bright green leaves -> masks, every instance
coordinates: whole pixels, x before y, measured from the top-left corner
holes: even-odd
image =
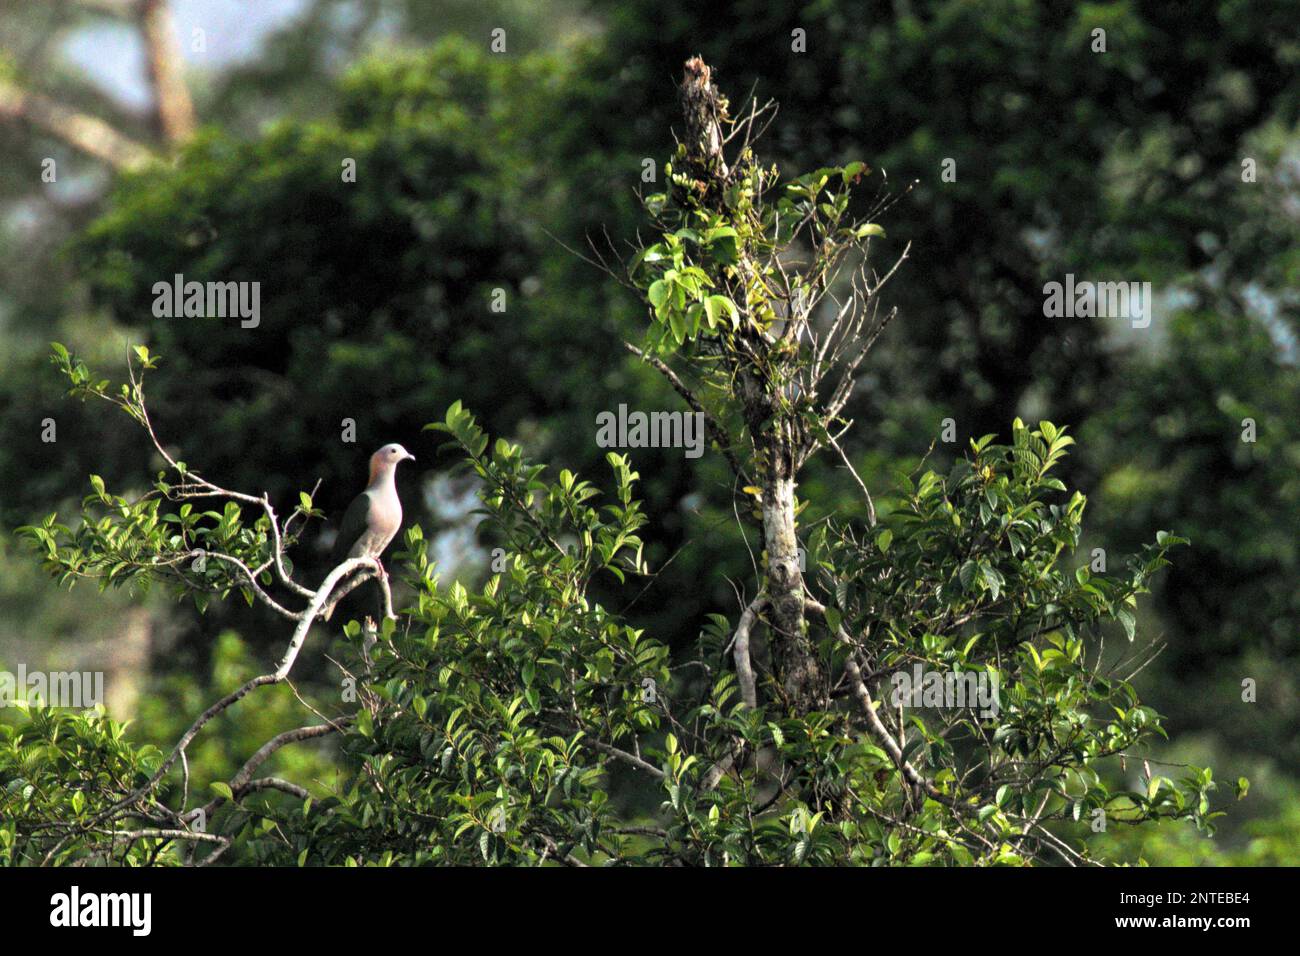
[[[134,787],[144,782],[158,758],[154,747],[136,747],[124,740],[123,725],[113,721],[100,709],[86,711],[18,705],[11,709],[13,719],[0,724],[0,844],[0,866],[40,864],[46,850],[52,852],[51,865],[66,865],[86,858],[93,848],[101,854],[115,849],[122,862],[141,865],[151,861],[156,849],[155,841],[137,841],[129,846],[109,833],[88,832],[79,840],[66,840],[60,848],[46,833],[50,820],[90,825],[92,818],[110,808],[120,795],[117,786]],[[165,866],[176,862],[165,854],[155,862]]]
[[[1157,778],[1142,792],[1117,791],[1097,766],[1132,756],[1164,733],[1157,713],[1141,705],[1124,675],[1098,669],[1096,639],[1114,633],[1137,642],[1136,600],[1182,538],[1163,532],[1122,569],[1096,572],[1068,560],[1081,539],[1084,498],[1067,491],[1050,473],[1073,441],[1048,421],[1031,430],[1017,420],[1011,445],[997,445],[990,434],[970,443],[969,455],[944,474],[927,470],[904,483],[902,496],[882,509],[886,526],[866,541],[855,528],[828,531],[818,553],[829,626],[870,637],[859,642],[865,671],[959,677],[966,687],[997,687],[996,707],[979,697],[926,705],[905,717],[910,758],[946,793],[963,800],[995,850],[972,844],[920,848],[898,831],[881,835],[891,860],[942,859],[1024,863],[1028,855],[1016,846],[1026,820],[1036,816],[1077,825],[1058,829],[1080,847],[1098,813],[1133,822],[1170,816],[1212,826],[1209,777]],[[921,814],[930,826],[958,835],[963,823],[945,805],[928,800]],[[880,684],[876,698],[883,718],[889,718],[889,684]],[[888,813],[889,784],[878,795],[877,812]],[[1030,779],[1022,773],[1025,766],[1037,767]]]
[[[90,368],[59,342],[51,342],[51,361],[67,379],[70,385],[67,395],[83,400],[92,397],[104,399],[117,405],[138,421],[142,421],[142,404],[138,386],[122,383],[117,395],[109,394],[111,383],[106,379],[95,379]],[[149,356],[148,350],[140,345],[135,352],[145,368],[152,368],[156,363],[156,358]]]
[[[725,321],[729,321],[733,329],[739,327],[739,313],[734,303],[726,297],[721,295],[710,295],[703,301],[709,329],[715,329]]]
[[[855,161],[841,167],[825,167],[797,178],[786,185],[782,195],[775,205],[774,224],[777,228],[778,242],[794,239],[799,223],[806,223],[818,240],[847,246],[875,237],[883,237],[886,233],[880,224],[856,221],[849,213],[852,190],[871,171],[863,162]],[[831,253],[829,258],[833,258],[839,253]]]
[[[152,355],[147,347],[141,344],[133,346],[133,351],[140,363],[141,368],[145,370],[150,370],[156,368],[157,362],[157,357]]]
[[[488,454],[489,439],[458,401],[450,407],[443,422],[427,425],[425,429],[449,433],[467,456],[467,464],[485,484],[482,494],[487,520],[485,530],[498,534],[510,544],[513,553],[538,555],[556,563],[565,580],[586,579],[602,569],[621,579],[627,571],[640,573],[645,569],[640,557],[641,539],[636,533],[646,520],[632,494],[637,475],[624,457],[613,453],[606,457],[616,477],[618,504],[604,506],[608,520],[589,503],[599,494],[593,485],[564,470],[554,484],[543,480],[544,467],[526,462],[519,447],[499,439]]]
[[[624,747],[636,735],[660,726],[659,696],[671,687],[667,648],[626,625],[587,596],[593,578],[604,571],[621,581],[628,572],[643,573],[638,532],[645,519],[633,495],[638,477],[626,457],[612,452],[606,458],[614,477],[614,493],[604,505],[595,485],[564,469],[551,481],[510,442],[492,442],[458,403],[432,429],[452,435],[481,484],[481,540],[494,554],[488,579],[480,588],[458,581],[442,588],[430,571],[421,540],[407,537],[417,596],[409,632],[393,630],[391,649],[382,642],[374,649],[380,702],[363,749],[368,760],[381,761],[384,791],[363,790],[352,809],[397,828],[388,816],[394,792],[421,815],[399,825],[418,828],[422,837],[401,859],[501,863],[534,862],[551,853],[539,833],[563,835],[581,858],[624,854],[618,838],[607,831],[611,809],[605,789],[608,752],[593,743]]]
[[[1064,429],[1058,430],[1052,423],[1045,421],[1039,423],[1039,429],[1030,431],[1018,417],[1013,424],[1014,459],[1018,469],[1040,481],[1053,466],[1065,456],[1065,449],[1074,444],[1074,439],[1064,434]],[[1054,478],[1042,483],[1047,487],[1057,490],[1064,490],[1064,485]]]
[[[716,225],[705,230],[701,236],[701,243],[712,260],[725,266],[735,265],[739,258],[739,251],[740,235],[734,227],[725,225]]]
[[[764,332],[789,311],[796,297],[834,271],[846,251],[885,232],[879,224],[855,221],[849,212],[852,188],[870,171],[860,162],[820,169],[772,190],[778,170],[759,167],[747,150],[726,186],[723,202],[702,203],[699,184],[667,167],[673,190],[646,198],[645,207],[659,239],[638,251],[629,265],[631,282],[643,291],[653,319],[646,346],[664,355],[703,337],[714,338],[724,345],[747,325]],[[809,240],[816,245],[814,260],[791,277],[783,261],[803,257],[797,251]]]
[[[662,241],[640,251],[634,258],[630,269],[633,279],[643,288],[655,322],[649,342],[659,353],[670,352],[703,334],[713,334],[722,329],[739,329],[740,313],[734,301],[715,291],[720,281],[718,271],[734,264],[739,256],[739,233],[731,226],[719,225],[715,216],[704,229],[683,228],[664,234]]]
[[[846,185],[858,182],[864,176],[869,174],[871,170],[862,161],[856,161],[846,164],[841,171],[841,176],[842,182]]]
[[[785,195],[792,200],[802,201],[806,203],[814,203],[818,201],[823,191],[833,177],[840,178],[842,183],[847,184],[848,180],[843,178],[843,170],[836,167],[825,167],[810,173],[802,175],[789,182],[785,188]]]
[[[647,298],[652,308],[656,311],[656,315],[661,317],[664,309],[668,307],[670,298],[673,294],[673,285],[671,279],[660,279],[653,282],[647,289]]]
[[[448,408],[443,422],[424,425],[424,431],[440,431],[449,434],[474,457],[482,456],[487,446],[488,440],[485,434],[477,427],[471,413],[463,409],[459,399]]]
[[[111,493],[100,475],[89,475],[92,492],[82,500],[79,521],[64,525],[52,514],[39,525],[16,529],[40,548],[46,569],[63,583],[71,584],[83,578],[96,579],[101,590],[125,585],[142,594],[157,582],[169,588],[177,599],[189,595],[202,612],[213,595],[226,599],[236,588],[251,604],[253,579],[270,584],[272,537],[269,519],[262,511],[251,519],[231,497],[199,482],[184,461],[176,460],[156,475],[151,491],[132,498]],[[159,359],[144,346],[133,347],[129,381],[113,392],[108,381],[95,381],[90,369],[59,343],[51,343],[52,361],[71,382],[70,396],[99,398],[119,407],[142,425],[148,425],[143,403],[143,370],[155,368]],[[306,521],[293,527],[293,521],[320,516],[307,493],[299,492],[299,503],[281,529],[284,547],[292,546]],[[220,510],[195,511],[187,497],[223,502]],[[290,559],[284,556],[285,569],[291,569]],[[173,511],[164,506],[179,503]]]

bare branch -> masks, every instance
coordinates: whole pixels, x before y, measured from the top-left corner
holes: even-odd
[[[344,718],[337,722],[303,727],[281,733],[265,743],[251,756],[229,782],[233,796],[238,799],[246,793],[271,787],[306,798],[309,794],[304,789],[272,777],[256,781],[252,779],[253,773],[273,754],[284,746],[305,740],[314,739],[337,732],[351,718]],[[226,799],[218,795],[201,808],[189,811],[182,815],[184,822],[192,822],[201,813],[208,818]]]
[[[386,575],[367,569],[365,572],[347,580],[332,597],[326,609],[326,614],[344,598],[354,590],[366,582],[374,578],[378,579],[384,606],[384,614],[389,619],[396,620],[396,615],[393,609],[390,585]]]
[[[134,830],[117,830],[98,828],[91,828],[91,832],[112,836],[115,842],[122,839],[127,841],[150,838],[159,838],[171,840],[183,840],[221,844],[229,843],[229,838],[197,831],[155,828]]]
[[[290,795],[302,800],[309,799],[310,793],[304,788],[291,782],[275,777],[265,777],[253,780],[246,784],[236,796],[240,796],[267,789],[273,789]]]
[[[378,562],[372,558],[359,557],[345,560],[329,573],[302,614],[286,651],[273,676],[276,683],[283,681],[288,675],[304,642],[312,623],[335,587],[342,578],[360,567],[372,567],[378,574]]]
[[[649,355],[630,343],[625,342],[625,347],[634,354],[648,363],[662,375],[694,411],[703,415],[707,431],[710,437],[719,447],[736,477],[748,484],[747,478],[727,439],[726,433],[716,420],[670,367],[657,357]]]
[[[137,169],[148,163],[153,156],[149,149],[121,133],[101,119],[64,106],[45,96],[23,89],[9,81],[0,80],[0,120],[25,121],[84,153],[120,171]]]
[[[601,741],[587,738],[584,742],[599,751],[618,760],[636,768],[660,780],[664,779],[664,774],[662,770],[639,757]]]
[[[757,709],[757,693],[755,677],[750,656],[750,632],[761,610],[766,606],[768,598],[764,592],[760,592],[744,611],[737,626],[733,640],[733,657],[742,698],[747,706],[752,709]]]
[[[862,492],[868,508],[868,520],[869,526],[874,528],[877,523],[877,516],[873,500],[866,486],[835,437],[828,432],[827,437],[831,445],[838,453]]]
[[[121,18],[129,17],[137,11],[139,4],[139,0],[76,0],[77,5],[93,11]]]

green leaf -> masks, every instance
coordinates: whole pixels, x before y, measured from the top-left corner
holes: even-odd
[[[659,279],[652,283],[647,290],[647,298],[650,304],[658,311],[662,310],[663,306],[667,302],[671,289],[670,284],[663,279]]]
[[[680,310],[673,309],[669,314],[669,323],[672,334],[678,345],[685,343],[687,330],[685,317]]]
[[[724,315],[735,309],[727,297],[719,295],[710,295],[703,301],[710,329],[715,327]]]
[[[854,161],[847,164],[842,171],[842,181],[846,184],[857,178],[870,172],[866,164],[860,161]]]
[[[1135,619],[1133,614],[1126,609],[1121,608],[1116,611],[1116,617],[1122,625],[1128,640],[1131,642],[1135,639]]]

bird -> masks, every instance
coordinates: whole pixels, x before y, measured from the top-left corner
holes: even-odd
[[[342,561],[353,558],[368,557],[376,560],[381,574],[386,576],[380,557],[400,528],[402,520],[402,508],[396,489],[395,477],[398,464],[405,460],[415,461],[415,457],[400,444],[391,443],[383,446],[369,458],[369,484],[350,504],[344,514],[333,548],[332,565],[336,567]],[[339,597],[332,597],[322,611],[323,620],[329,621]]]

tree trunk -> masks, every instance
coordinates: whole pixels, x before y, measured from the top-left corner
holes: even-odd
[[[825,706],[827,697],[820,666],[806,628],[804,591],[795,521],[795,426],[777,411],[781,407],[777,387],[762,367],[777,359],[772,353],[772,342],[759,333],[743,333],[750,355],[734,355],[738,394],[756,454],[765,549],[765,588],[768,594],[773,663],[788,706],[799,713]],[[727,119],[728,103],[711,82],[711,70],[699,58],[687,61],[680,93],[686,124],[686,168],[694,182],[700,204],[725,213],[725,189],[730,173],[723,151],[723,124]],[[743,282],[728,290],[739,309],[745,310]]]
[[[794,479],[788,476],[768,474],[764,478],[762,493],[762,509],[766,552],[767,588],[770,602],[775,656],[779,676],[789,703],[800,713],[824,705],[820,667],[807,632],[805,616],[804,584],[799,560],[795,524]]]
[[[142,0],[139,10],[139,19],[155,101],[158,126],[163,139],[170,144],[184,143],[192,136],[196,123],[192,101],[183,74],[184,67],[183,58],[174,34],[174,22],[167,0]]]

